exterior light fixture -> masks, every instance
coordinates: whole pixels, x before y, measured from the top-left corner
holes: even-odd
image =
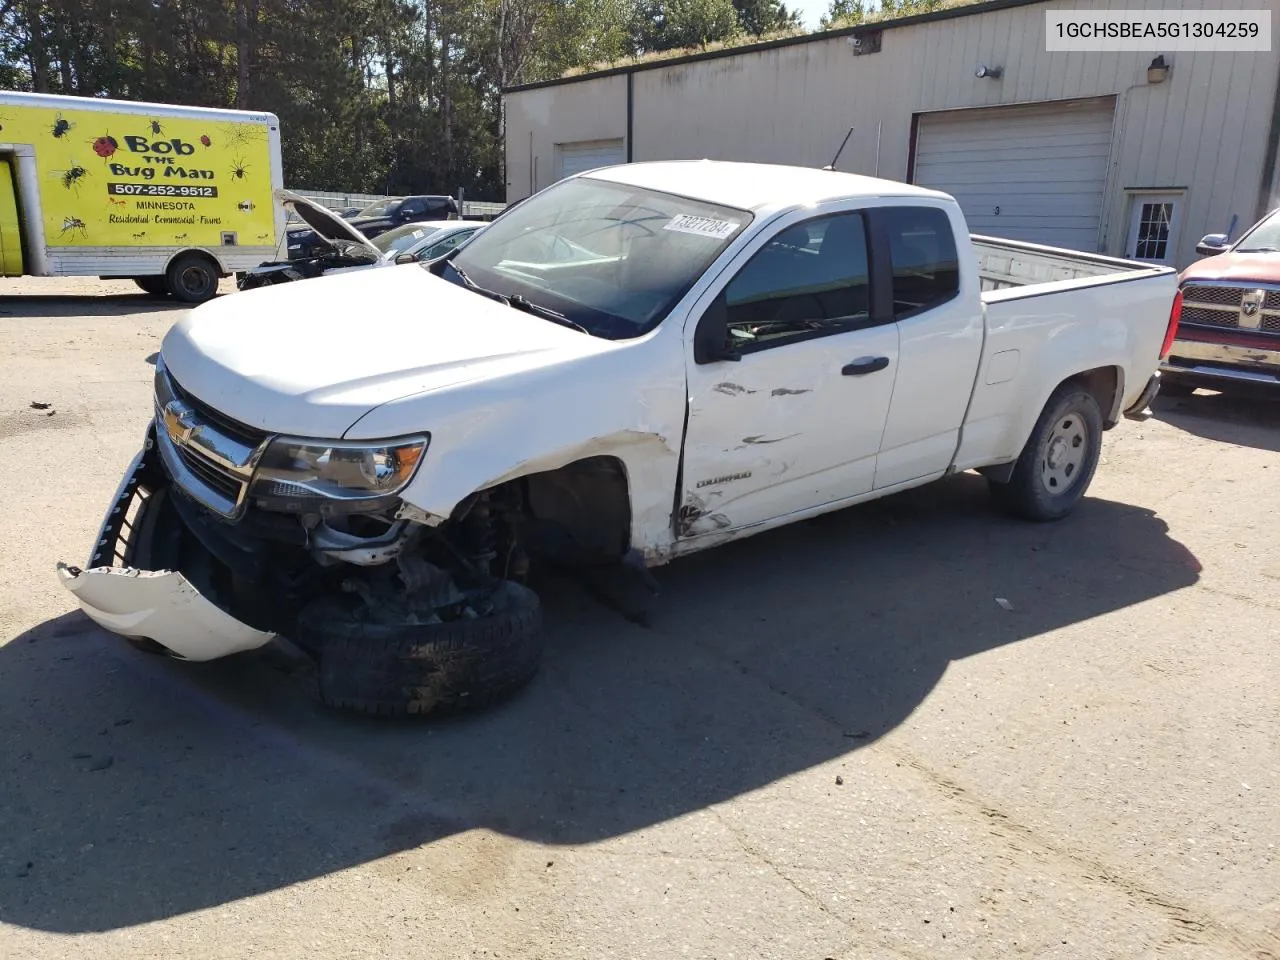
[[[1151,62],[1147,70],[1147,81],[1151,84],[1157,84],[1165,81],[1170,70],[1170,66],[1162,55],[1157,55]]]
[[[1002,77],[1003,71],[1003,67],[989,67],[985,65],[979,65],[975,72],[975,76],[980,79],[984,78],[989,79],[997,80]]]

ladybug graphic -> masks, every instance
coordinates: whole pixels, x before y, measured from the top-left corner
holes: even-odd
[[[99,137],[93,141],[92,148],[95,154],[101,158],[106,159],[111,157],[118,150],[119,145],[115,138],[108,135],[104,135]]]
[[[203,135],[200,137],[200,141],[203,146],[207,148],[211,146],[211,140],[208,135]]]

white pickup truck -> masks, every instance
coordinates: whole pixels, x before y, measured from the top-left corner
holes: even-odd
[[[529,682],[541,662],[541,610],[524,578],[540,560],[575,569],[633,613],[654,585],[649,569],[695,551],[969,470],[984,473],[999,504],[1030,521],[1060,519],[1078,503],[1095,473],[1103,431],[1144,410],[1158,388],[1158,366],[1169,348],[1176,275],[1170,268],[1021,243],[971,237],[952,197],[918,187],[830,171],[705,161],[616,166],[565,179],[514,207],[446,261],[316,279],[227,296],[194,309],[167,333],[155,371],[155,415],[111,505],[86,567],[59,564],[60,576],[90,618],[146,648],[194,661],[222,657],[284,637],[318,658],[321,697],[330,704],[373,713],[426,713],[495,701]]]

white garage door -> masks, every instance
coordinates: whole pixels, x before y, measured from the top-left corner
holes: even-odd
[[[1097,252],[1114,117],[1114,97],[924,114],[918,122],[913,182],[952,194],[958,200],[973,233]]]
[[[555,175],[557,180],[600,167],[624,163],[625,159],[624,139],[618,139],[572,142],[555,144]]]

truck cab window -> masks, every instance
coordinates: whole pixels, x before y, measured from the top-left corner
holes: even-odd
[[[955,297],[959,291],[959,266],[952,225],[946,213],[941,209],[921,206],[884,208],[880,213],[881,221],[888,233],[893,272],[895,319],[902,319],[940,305]]]
[[[859,213],[844,213],[817,218],[786,228],[761,248],[724,290],[729,343],[736,350],[747,352],[846,331],[867,324],[870,307],[868,248],[864,216]]]

